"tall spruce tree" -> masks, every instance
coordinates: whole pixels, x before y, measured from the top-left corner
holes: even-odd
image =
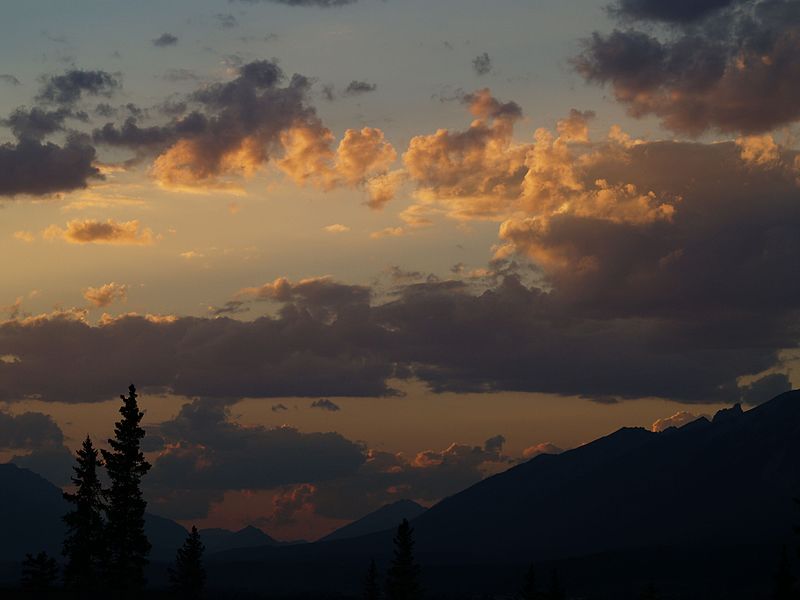
[[[107,517],[106,536],[108,547],[106,567],[106,576],[109,587],[120,597],[137,597],[145,585],[144,569],[148,561],[147,556],[151,547],[144,530],[144,516],[146,505],[141,489],[141,478],[151,469],[140,448],[141,441],[145,434],[140,425],[143,414],[139,409],[135,387],[130,384],[128,396],[120,396],[123,404],[119,411],[122,417],[115,425],[115,437],[108,440],[111,450],[102,451],[111,486],[107,493]]]
[[[22,573],[21,586],[25,591],[37,593],[37,597],[41,597],[42,594],[54,590],[58,579],[58,566],[55,559],[49,556],[46,552],[42,551],[35,555],[27,554],[25,559],[22,564]]]
[[[551,581],[549,589],[546,596],[548,600],[565,600],[566,594],[560,580],[557,569],[553,569],[551,575]]]
[[[526,573],[523,586],[519,593],[520,600],[541,600],[542,596],[537,589],[534,566],[531,563]]]
[[[74,493],[64,493],[64,498],[74,506],[63,518],[68,530],[62,547],[66,562],[63,575],[65,587],[77,593],[78,597],[87,597],[98,591],[101,577],[101,566],[105,554],[104,523],[103,512],[105,508],[104,495],[98,473],[98,467],[102,466],[102,462],[88,434],[77,454],[77,465],[73,467],[74,473],[72,481],[76,488]]]
[[[779,566],[774,576],[774,587],[773,598],[776,600],[796,600],[798,596],[795,591],[795,583],[796,579],[792,573],[791,567],[789,561],[785,545],[782,549]]]
[[[420,573],[420,566],[416,563],[413,553],[414,542],[413,535],[413,530],[407,519],[403,519],[393,540],[394,544],[394,555],[387,572],[386,587],[386,595],[388,600],[418,600],[422,595],[419,579]]]
[[[363,596],[364,600],[379,600],[381,595],[380,590],[380,586],[378,578],[378,570],[374,559],[372,559],[366,574],[364,582],[364,591]]]
[[[172,591],[177,597],[189,600],[201,598],[205,587],[206,575],[202,561],[202,557],[205,549],[197,529],[194,525],[182,547],[178,549],[174,568],[169,568],[169,575]]]

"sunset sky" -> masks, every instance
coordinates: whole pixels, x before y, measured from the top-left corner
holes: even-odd
[[[135,382],[146,411],[149,509],[188,525],[238,527],[253,523],[280,539],[315,538],[394,499],[411,498],[427,505],[536,454],[572,448],[623,426],[667,427],[739,402],[751,407],[799,383],[800,235],[800,3],[796,0],[597,0],[183,0],[131,2],[31,0],[3,5],[0,35],[0,458],[30,467],[60,485],[67,483],[72,452],[87,433],[101,443],[112,434],[119,395]]]

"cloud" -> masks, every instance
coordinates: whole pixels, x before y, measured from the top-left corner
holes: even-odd
[[[154,244],[155,237],[151,229],[139,229],[140,224],[138,220],[133,220],[125,222],[118,222],[108,218],[105,222],[91,219],[82,220],[76,219],[67,222],[65,230],[53,224],[43,232],[43,237],[50,240],[60,239],[73,244],[145,245]]]
[[[287,406],[286,406],[282,403],[273,404],[271,408],[272,412],[278,412],[287,411],[289,410]]]
[[[760,378],[751,383],[743,388],[741,398],[742,402],[752,405],[757,405],[767,401],[780,394],[792,389],[791,383],[786,374],[780,373],[774,373]]]
[[[54,75],[45,79],[37,99],[41,102],[70,106],[79,101],[84,94],[92,96],[110,96],[122,85],[116,76],[101,70],[87,70],[71,69],[60,75]]]
[[[523,457],[526,459],[531,459],[542,454],[556,455],[562,453],[564,450],[557,446],[549,442],[547,442],[528,447],[523,450]]]
[[[117,301],[123,301],[127,300],[128,285],[111,282],[98,287],[90,287],[84,290],[83,297],[92,304],[95,308],[106,307]]]
[[[342,409],[335,403],[328,399],[318,399],[320,400],[313,401],[310,406],[313,409],[318,409],[330,412],[337,412]]]
[[[34,233],[28,231],[20,230],[13,233],[14,240],[15,239],[28,243],[35,241],[36,237]]]
[[[348,232],[350,231],[350,227],[338,223],[323,227],[323,230],[329,233],[333,233],[335,234]]]
[[[0,82],[6,83],[15,86],[20,85],[20,82],[18,78],[12,75],[8,74],[0,74]]]
[[[656,0],[620,0],[611,6],[610,13],[629,19],[656,21],[681,24],[699,20],[719,10],[730,6],[743,0],[682,0],[667,2]]]
[[[9,143],[0,144],[0,196],[34,195],[39,196],[87,188],[89,180],[102,178],[99,169],[93,165],[96,157],[95,149],[79,136],[69,136],[63,147],[49,142],[43,143],[34,139],[24,138],[15,144]]]
[[[238,75],[232,81],[210,84],[197,90],[186,99],[187,112],[181,112],[166,124],[141,127],[136,117],[130,117],[122,124],[107,123],[94,131],[93,138],[97,144],[132,149],[138,158],[156,155],[149,172],[161,185],[177,189],[206,188],[210,185],[229,185],[232,177],[251,176],[277,156],[277,166],[288,176],[300,185],[310,184],[326,191],[340,186],[364,189],[374,196],[373,202],[383,204],[392,196],[394,178],[386,176],[397,155],[380,130],[366,127],[360,130],[347,130],[336,148],[333,133],[325,127],[308,101],[311,83],[307,78],[297,74],[288,79],[275,62],[256,61],[238,66]],[[364,91],[358,84],[352,90]]]
[[[472,62],[473,69],[478,76],[486,75],[490,73],[492,69],[492,60],[487,52],[483,52],[483,53],[475,57]]]
[[[33,450],[61,446],[65,438],[60,428],[50,416],[35,412],[27,412],[15,415],[0,411],[0,450]]]
[[[233,28],[238,27],[238,22],[234,15],[227,13],[217,13],[214,17],[218,24],[221,29],[229,29]]]
[[[157,47],[167,47],[176,45],[179,41],[177,36],[167,32],[168,33],[163,33],[158,37],[152,40],[153,45]]]
[[[702,417],[686,411],[679,411],[669,417],[657,419],[651,426],[651,431],[656,432],[661,432],[671,427],[675,427],[679,428]]]
[[[348,85],[345,90],[345,94],[353,96],[372,92],[377,89],[377,85],[372,83],[364,82],[366,81],[352,80]]]
[[[169,444],[153,462],[153,469],[148,477],[149,495],[155,507],[159,507],[161,494],[165,492],[168,499],[171,491],[193,491],[256,490],[275,489],[288,484],[311,482],[322,482],[354,473],[365,460],[363,448],[335,433],[303,433],[288,427],[269,428],[261,426],[243,426],[231,420],[228,408],[223,403],[198,400],[184,406],[175,418],[151,429]]]
[[[758,134],[797,121],[800,116],[800,7],[797,2],[765,0],[735,2],[722,0],[662,3],[651,0],[623,0],[611,12],[621,18],[668,22],[673,27],[662,29],[648,27],[616,29],[610,34],[595,33],[583,41],[583,50],[573,61],[575,68],[587,81],[611,87],[617,100],[627,106],[629,114],[635,117],[657,115],[667,129],[694,136],[709,130]]]

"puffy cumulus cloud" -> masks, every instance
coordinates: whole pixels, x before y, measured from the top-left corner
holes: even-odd
[[[545,443],[541,443],[528,447],[523,450],[523,457],[526,459],[530,459],[543,454],[553,455],[562,453],[565,450],[549,442]]]
[[[64,129],[64,122],[66,118],[77,115],[67,108],[59,108],[55,110],[48,110],[41,107],[26,108],[18,107],[7,118],[0,120],[0,124],[10,128],[17,139],[24,139],[41,141],[47,136]]]
[[[153,45],[157,47],[167,47],[176,45],[179,42],[178,37],[173,34],[167,32],[162,34],[158,37],[152,40]]]
[[[514,125],[523,117],[520,107],[512,102],[502,103],[492,96],[488,88],[463,97],[475,119],[466,131],[458,132],[439,130],[435,134],[414,137],[403,157],[409,178],[417,187],[416,193],[417,203],[400,216],[412,227],[427,224],[425,215],[441,212],[457,220],[502,220],[511,215],[526,215],[543,224],[554,215],[573,214],[619,222],[647,222],[670,219],[674,210],[669,200],[659,198],[645,187],[622,181],[612,182],[589,172],[592,166],[610,153],[624,160],[624,151],[632,144],[617,133],[602,144],[589,144],[588,123],[594,113],[574,110],[557,124],[558,137],[542,127],[536,131],[533,143],[513,143]]]
[[[133,149],[139,158],[156,155],[149,173],[164,186],[181,189],[231,184],[230,177],[251,175],[278,156],[277,166],[298,184],[310,184],[326,190],[339,186],[367,187],[371,179],[386,175],[392,162],[396,161],[396,153],[379,129],[347,130],[336,148],[334,134],[323,125],[308,101],[311,82],[300,74],[288,78],[273,61],[256,61],[239,66],[237,76],[231,81],[211,84],[197,90],[186,99],[186,110],[163,125],[142,126],[134,115],[120,125],[108,123],[94,131],[93,137],[98,144]],[[379,203],[384,203],[390,186],[384,182],[374,184]]]
[[[583,51],[574,60],[575,69],[588,81],[611,86],[617,101],[627,105],[631,116],[657,115],[668,129],[696,136],[709,129],[726,132],[761,133],[800,119],[800,5],[796,0],[777,0],[678,2],[663,3],[652,0],[622,0],[612,12],[623,18],[668,22],[672,27],[654,30],[650,27],[617,29],[609,34],[595,33],[584,41]]]
[[[89,70],[71,69],[62,74],[50,76],[45,79],[37,99],[41,102],[65,105],[75,105],[84,95],[95,96],[110,96],[122,86],[118,77],[110,73],[100,70]]]
[[[773,164],[780,161],[780,148],[771,135],[767,134],[758,136],[750,136],[742,137],[736,140],[736,144],[740,149],[742,160],[747,163],[758,166],[763,166]]]
[[[70,191],[86,188],[90,180],[102,178],[99,170],[94,164],[96,156],[95,149],[79,136],[71,135],[63,146],[48,142],[44,143],[31,137],[22,138],[16,143],[8,143],[0,144],[0,196],[34,195],[38,196]]]
[[[329,233],[339,234],[340,233],[345,233],[350,231],[350,227],[342,224],[333,224],[323,227],[323,230]]]
[[[44,230],[43,237],[50,240],[60,239],[73,244],[143,245],[149,245],[155,242],[155,236],[149,228],[140,229],[140,224],[138,220],[134,220],[123,222],[118,222],[112,219],[101,221],[88,219],[84,220],[76,219],[67,222],[65,229],[53,225]]]
[[[310,406],[313,409],[317,409],[326,411],[331,412],[337,412],[341,410],[340,406],[328,399],[318,399],[320,400],[313,401]]]
[[[651,431],[656,432],[661,432],[671,427],[675,427],[679,428],[702,417],[686,411],[679,411],[669,417],[657,419],[651,426]]]
[[[223,403],[205,400],[197,400],[184,406],[175,418],[152,429],[165,440],[165,447],[153,461],[153,468],[148,478],[149,494],[155,506],[159,506],[162,491],[168,500],[173,492],[187,491],[264,490],[302,482],[322,482],[356,473],[365,460],[363,447],[335,433],[303,433],[288,427],[269,428],[261,426],[243,426],[232,420],[228,408]]]
[[[124,284],[120,284],[112,282],[96,287],[90,287],[84,290],[83,297],[93,306],[97,308],[106,307],[117,301],[125,301],[127,297],[128,286]]]
[[[370,196],[369,204],[375,208],[381,207],[392,198],[400,182],[397,175],[388,171],[397,158],[397,154],[380,129],[366,127],[360,130],[348,129],[334,152],[332,146],[334,138],[330,131],[318,125],[291,128],[281,135],[286,154],[278,161],[278,167],[299,185],[311,184],[325,190],[341,186],[356,187],[365,186]]]

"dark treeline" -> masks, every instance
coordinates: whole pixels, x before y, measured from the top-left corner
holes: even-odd
[[[121,396],[120,419],[115,423],[114,436],[108,440],[109,450],[98,450],[88,435],[77,452],[71,480],[75,490],[62,494],[72,509],[63,517],[66,527],[61,562],[44,552],[26,555],[21,565],[19,590],[0,590],[0,598],[58,598],[127,600],[148,597],[174,598],[192,600],[216,596],[206,590],[206,572],[203,562],[204,546],[197,528],[193,526],[168,571],[169,588],[160,590],[147,589],[145,571],[151,546],[144,529],[146,504],[142,491],[142,480],[151,468],[140,447],[145,435],[135,387],[131,385],[127,396]],[[402,520],[393,538],[393,553],[383,578],[374,559],[369,562],[363,579],[361,600],[409,600],[467,598],[473,600],[590,600],[590,596],[570,596],[557,568],[547,569],[542,578],[533,563],[520,575],[518,591],[498,595],[426,594],[423,584],[422,569],[415,556],[414,530],[406,518]],[[771,592],[763,600],[800,600],[800,592],[788,551],[785,545],[777,555],[771,582]],[[661,591],[655,582],[649,582],[638,595],[638,600],[676,600],[680,597]],[[110,486],[104,490],[100,469],[105,469]],[[236,593],[237,598],[264,597],[259,594]],[[353,596],[325,594],[325,597],[351,600]],[[800,525],[793,530],[800,536]],[[314,594],[297,597],[315,598]],[[795,552],[800,556],[800,545]]]

